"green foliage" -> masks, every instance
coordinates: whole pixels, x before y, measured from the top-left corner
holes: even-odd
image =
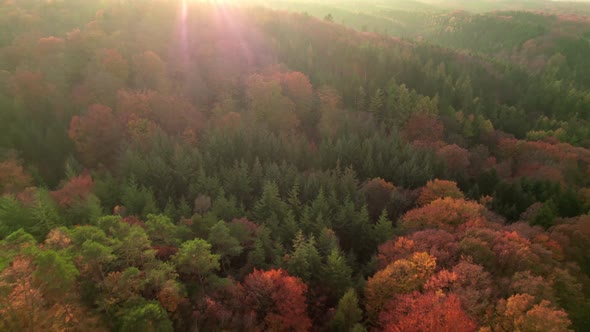
[[[309,15],[187,1],[179,23],[179,7],[171,2],[103,1],[94,2],[21,0],[0,4],[0,256],[1,320],[19,318],[31,330],[118,330],[124,331],[219,330],[278,330],[287,323],[309,329],[307,321],[276,312],[308,313],[314,330],[354,331],[385,330],[402,323],[431,323],[434,330],[453,317],[470,317],[481,330],[521,326],[511,320],[519,310],[528,315],[525,326],[553,326],[588,329],[588,236],[590,116],[588,21],[567,12],[590,13],[590,6],[579,4],[486,1],[425,3],[410,1],[260,1],[255,3],[293,11],[307,11]],[[397,220],[412,220],[421,229],[395,228]],[[444,204],[432,203],[445,196],[460,198]],[[362,306],[354,289],[365,290]],[[522,304],[524,309],[505,310],[507,305]],[[453,227],[439,221],[447,219],[458,222]]]
[[[352,270],[348,265],[345,258],[337,249],[333,249],[327,258],[324,267],[323,265],[322,278],[323,282],[331,289],[331,295],[338,300],[352,285]]]
[[[134,215],[146,216],[151,213],[157,213],[157,209],[155,199],[152,191],[144,187],[140,187],[132,177],[127,184],[123,188],[121,196],[121,201],[127,210],[128,213]]]
[[[173,224],[169,217],[163,215],[159,215],[149,214],[145,223],[146,229],[152,243],[160,245],[175,245],[180,242],[179,238],[182,234],[181,235],[182,229],[178,226]]]
[[[230,258],[237,256],[241,253],[243,249],[238,240],[230,234],[230,230],[223,221],[220,221],[211,228],[209,233],[208,242],[212,245],[213,251],[219,254],[224,269],[227,269],[229,262]]]
[[[62,297],[69,292],[75,287],[75,281],[80,274],[69,257],[63,253],[57,252],[52,250],[40,251],[35,258],[35,263],[37,268],[33,276],[36,284],[38,284],[44,291],[46,295],[55,299]]]
[[[45,190],[39,190],[33,193],[33,200],[28,207],[15,197],[7,195],[0,198],[0,237],[5,237],[9,234],[21,228],[28,232],[40,240],[44,239],[48,232],[55,227],[65,224],[64,218],[59,212],[56,204]],[[83,211],[83,217],[82,221],[87,220],[86,217],[94,218],[95,216],[100,215],[100,207],[93,205],[93,207],[97,207],[98,211],[90,209]]]
[[[147,302],[139,303],[125,310],[121,315],[120,331],[130,332],[151,331],[160,331],[165,332],[174,330],[172,322],[170,321],[166,312],[159,303],[153,301]]]
[[[392,223],[389,219],[386,210],[384,210],[376,223],[373,228],[373,234],[374,232],[373,238],[376,239],[377,243],[382,243],[391,239],[394,233],[394,229]]]
[[[339,301],[333,318],[330,324],[333,331],[356,331],[362,329],[362,325],[358,326],[362,319],[362,311],[359,306],[359,299],[354,289],[349,289],[342,297]]]
[[[219,260],[221,256],[211,253],[211,244],[204,240],[199,238],[182,243],[178,253],[173,256],[173,261],[176,266],[179,273],[189,277],[194,276],[202,282],[207,278],[207,276],[220,268]]]
[[[306,238],[301,231],[296,236],[293,242],[293,250],[286,262],[287,271],[292,275],[297,276],[306,282],[317,282],[317,278],[319,277],[322,261],[315,245],[315,240],[313,236]]]

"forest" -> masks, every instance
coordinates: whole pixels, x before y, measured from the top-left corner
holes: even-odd
[[[124,332],[211,331],[352,331],[431,332],[590,331],[590,29],[590,3],[543,1],[284,0],[279,1],[115,0],[1,0],[0,5],[0,331],[120,331]]]

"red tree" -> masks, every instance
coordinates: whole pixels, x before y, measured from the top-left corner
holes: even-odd
[[[469,154],[468,150],[462,148],[455,144],[451,145],[447,145],[439,149],[436,154],[440,159],[444,161],[446,165],[448,170],[453,173],[461,173],[466,171],[470,164],[469,158]]]
[[[438,268],[444,268],[452,266],[458,260],[459,247],[456,236],[443,230],[433,229],[427,229],[429,230],[419,231],[405,237],[399,237],[396,239],[385,243],[379,246],[378,253],[379,266],[383,268],[389,264],[399,259],[406,259],[411,256],[414,252],[425,252],[436,258]]]
[[[409,211],[402,217],[401,221],[402,225],[406,228],[418,229],[423,228],[441,228],[450,230],[469,221],[484,219],[482,213],[486,210],[483,206],[475,202],[461,199],[447,198],[438,199],[423,207]]]
[[[417,202],[420,205],[425,205],[439,198],[447,197],[456,198],[464,198],[464,196],[460,189],[457,186],[456,182],[452,181],[442,180],[436,179],[432,181],[428,181],[426,185],[422,190]]]
[[[370,321],[375,322],[379,317],[380,312],[384,309],[386,305],[393,297],[419,289],[432,275],[436,267],[436,259],[426,253],[420,252],[416,252],[408,259],[401,259],[390,264],[385,268],[377,272],[374,276],[369,278],[365,287],[365,305],[368,317]]]
[[[444,295],[432,293],[422,294],[416,292],[401,296],[389,303],[387,308],[380,316],[380,321],[381,325],[385,331],[398,332],[440,332],[445,331],[462,332],[475,331],[476,327],[476,323],[468,317],[462,309],[460,300],[453,294]]]
[[[89,107],[87,112],[80,116],[74,116],[71,121],[69,131],[69,136],[74,142],[82,160],[86,166],[108,165],[112,165],[122,137],[120,126],[117,119],[110,108],[106,106],[98,104],[94,104]]]
[[[0,163],[0,194],[7,193],[17,193],[23,190],[28,187],[32,185],[32,178],[24,170],[20,163],[14,159],[10,159]]]
[[[90,194],[94,185],[92,178],[88,175],[80,175],[82,176],[75,177],[65,184],[61,189],[51,192],[52,197],[56,200],[59,205],[63,207],[69,207],[76,203],[81,202],[86,200]]]
[[[295,104],[300,117],[304,115],[311,110],[313,98],[313,88],[307,76],[299,72],[290,72],[282,75],[281,80],[284,94],[292,100]]]
[[[395,190],[395,188],[392,183],[388,182],[381,178],[375,178],[363,184],[362,190],[364,193],[366,198],[367,206],[370,215],[375,221],[386,207],[387,207],[391,200],[392,195]]]
[[[305,293],[307,289],[306,285],[298,278],[290,276],[284,271],[280,269],[274,270],[267,271],[255,270],[246,277],[242,285],[244,293],[244,306],[249,313],[255,320],[255,330],[287,331],[307,331],[311,326],[311,322],[306,312]]]
[[[420,113],[415,113],[410,116],[403,129],[402,134],[406,139],[414,144],[422,146],[432,146],[437,142],[442,140],[444,127],[436,115],[431,114],[424,112],[418,112]]]

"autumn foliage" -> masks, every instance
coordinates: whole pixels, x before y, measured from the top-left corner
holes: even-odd
[[[30,175],[24,170],[22,166],[17,160],[13,159],[9,159],[0,163],[0,193],[4,194],[7,193],[13,194],[18,193],[32,185],[32,179]]]
[[[383,210],[387,208],[391,200],[395,188],[393,184],[381,178],[376,178],[366,182],[363,186],[362,190],[365,194],[365,195],[370,216],[375,219],[380,215]]]
[[[445,295],[443,294],[431,293],[422,294],[416,293],[401,296],[397,299],[390,302],[387,309],[380,316],[380,323],[384,331],[393,332],[397,332],[406,331],[410,332],[437,331],[453,331],[468,332],[476,330],[476,323],[466,315],[462,309],[460,300],[452,293]]]
[[[87,174],[74,177],[64,184],[62,188],[51,193],[52,196],[60,206],[65,207],[69,207],[77,203],[85,201],[88,197],[93,189],[94,183],[90,175]]]
[[[444,129],[443,125],[437,117],[436,115],[423,112],[412,114],[409,118],[403,129],[402,135],[409,141],[418,146],[435,146],[442,138]]]
[[[463,199],[457,199],[449,197],[436,199],[426,206],[411,211],[405,214],[402,218],[401,223],[404,228],[417,229],[429,228],[433,227],[451,230],[467,222],[476,222],[484,218],[482,212],[486,209],[481,205],[471,201],[467,201]]]
[[[403,259],[397,260],[378,272],[372,277],[368,279],[365,290],[366,309],[370,320],[376,320],[388,301],[400,294],[408,293],[419,289],[423,284],[432,274],[436,266],[436,259],[426,253],[420,253],[416,252],[408,259]]]
[[[460,190],[455,182],[451,181],[436,179],[432,181],[428,181],[425,187],[423,188],[417,201],[417,204],[422,205],[426,205],[431,202],[439,198],[448,197],[459,199],[464,197],[463,193]]]
[[[253,319],[253,329],[258,330],[289,331],[307,331],[311,326],[311,322],[307,316],[305,294],[307,287],[300,279],[290,276],[284,271],[279,269],[266,271],[256,270],[246,277],[242,285],[244,296],[244,304],[249,314]]]
[[[87,166],[96,166],[100,165],[111,166],[116,159],[116,154],[118,151],[122,136],[121,128],[118,121],[111,108],[99,104],[95,104],[90,106],[85,114],[73,117],[70,124],[69,135],[74,142],[81,158]]]
[[[313,1],[264,1],[266,5],[284,10],[232,5],[227,1],[69,1],[0,0],[0,331],[470,331],[590,331],[590,76],[584,74],[590,63],[589,20],[532,12],[402,11],[394,0],[388,10],[363,1],[321,3],[326,12],[310,10]],[[586,7],[581,4],[564,4],[561,10]],[[462,2],[461,6],[479,6],[481,1]],[[513,3],[492,4],[508,9]]]

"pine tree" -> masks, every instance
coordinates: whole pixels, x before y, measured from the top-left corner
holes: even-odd
[[[362,318],[362,311],[359,306],[359,299],[354,289],[349,289],[339,301],[336,308],[336,312],[330,324],[333,331],[355,331],[359,329],[358,326]],[[362,330],[362,325],[360,327]]]
[[[323,228],[317,240],[317,247],[319,252],[322,257],[328,257],[333,250],[339,250],[338,238],[334,232],[334,231],[328,228]]]
[[[352,272],[351,268],[347,265],[346,260],[337,249],[333,249],[329,256],[327,258],[326,264],[323,269],[322,282],[331,290],[330,295],[335,299],[340,298],[352,284],[351,276]]]
[[[297,215],[301,209],[302,204],[299,197],[300,193],[299,183],[300,182],[296,181],[291,189],[288,194],[287,202],[293,213],[297,216]]]
[[[220,255],[221,265],[223,269],[227,274],[231,258],[239,255],[243,249],[238,240],[231,235],[229,229],[223,221],[220,221],[212,227],[209,234],[208,241],[212,246],[214,252]]]
[[[384,105],[385,97],[384,92],[380,89],[376,89],[375,93],[371,99],[369,104],[368,111],[371,113],[376,114],[380,113]]]
[[[391,239],[394,233],[394,229],[393,228],[392,223],[388,218],[387,211],[383,210],[377,222],[373,227],[373,233],[374,233],[373,237],[377,242],[378,244],[383,243]]]
[[[307,283],[315,281],[318,277],[321,265],[321,258],[315,246],[315,241],[313,236],[306,240],[301,230],[296,236],[293,245],[293,250],[286,263],[287,269],[291,275],[298,276]]]
[[[357,92],[356,107],[356,111],[358,112],[362,112],[366,111],[366,97],[367,99],[366,93],[363,87],[361,86],[360,86]]]
[[[264,187],[262,195],[252,210],[252,220],[258,223],[268,225],[273,233],[274,234],[279,234],[278,229],[279,223],[287,218],[288,211],[289,209],[287,204],[280,199],[278,187],[275,182],[267,182]]]

